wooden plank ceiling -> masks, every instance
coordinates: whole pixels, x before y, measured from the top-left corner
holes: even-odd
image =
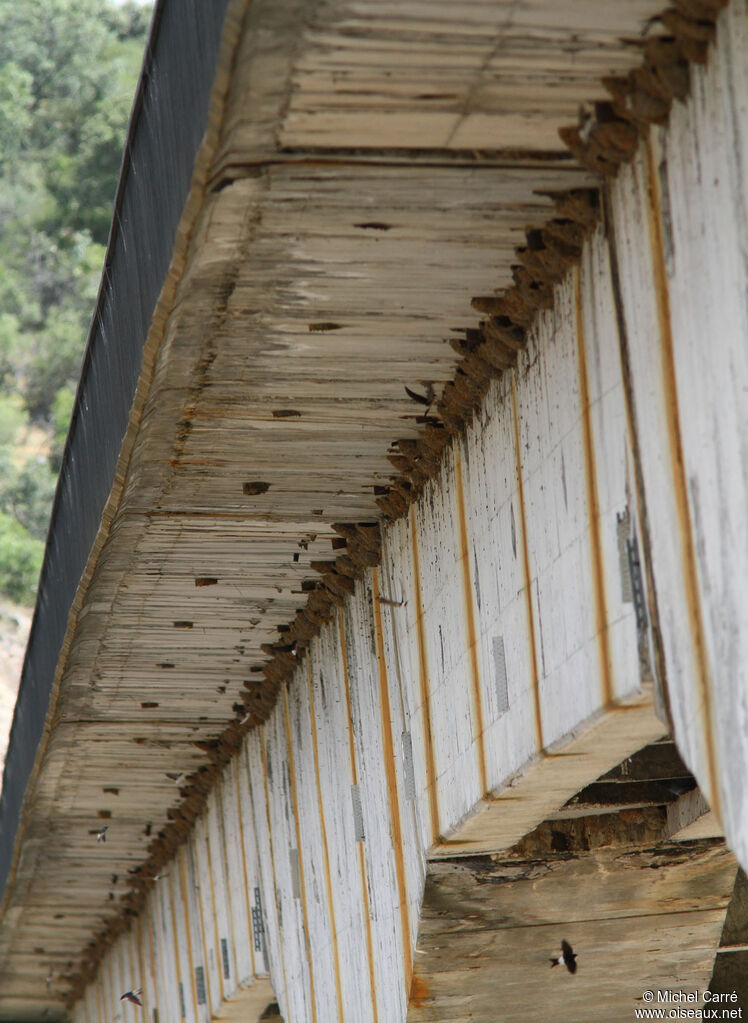
[[[137,867],[180,797],[168,773],[192,772],[205,762],[203,743],[221,733],[266,657],[262,650],[302,605],[311,561],[331,558],[331,523],[379,519],[373,487],[392,476],[387,449],[398,438],[416,437],[421,408],[404,388],[424,394],[452,377],[457,357],[445,341],[452,330],[476,324],[469,298],[508,286],[514,254],[527,226],[544,222],[554,209],[543,191],[589,185],[595,178],[571,159],[556,131],[577,118],[579,103],[604,97],[600,76],[623,73],[641,61],[639,35],[661,0],[492,0],[488,2],[325,0],[258,0],[248,6],[237,53],[225,53],[220,73],[231,81],[226,108],[212,112],[221,129],[181,277],[152,372],[144,365],[145,407],[130,431],[135,440],[119,506],[95,565],[74,631],[37,777],[27,795],[22,842],[0,935],[0,1018],[39,1016],[60,994],[83,948],[120,906],[129,871]],[[107,845],[97,844],[92,833],[106,820]]]

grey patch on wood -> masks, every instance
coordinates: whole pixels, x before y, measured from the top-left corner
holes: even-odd
[[[407,730],[402,732],[403,763],[404,779],[404,786],[406,797],[410,800],[414,800],[416,792],[411,734]]]
[[[198,1005],[206,1004],[206,997],[205,974],[202,964],[195,967],[195,979],[197,1002]]]
[[[159,1019],[158,1008],[154,1007],[152,1011],[152,1023],[159,1023]]]
[[[658,175],[660,190],[660,203],[665,267],[668,278],[672,278],[674,273],[674,246],[670,198],[666,158],[660,161],[658,168]]]
[[[354,827],[355,841],[359,842],[365,839],[363,814],[361,800],[359,785],[351,785],[351,793]]]
[[[515,559],[517,557],[516,540],[516,531],[514,511],[512,502],[510,505],[510,513],[511,535],[511,540],[513,555]]]
[[[566,478],[564,457],[562,451],[561,456],[561,476],[563,495],[565,508],[568,512],[568,505],[567,482]]]
[[[474,585],[477,608],[480,613],[481,607],[481,596],[479,579],[478,562],[476,550],[473,550],[474,560]]]
[[[543,678],[547,677],[544,652],[543,621],[541,611],[539,593],[539,582],[536,578],[536,601],[537,611],[538,631],[540,642],[540,647],[542,671]]]
[[[301,896],[299,858],[299,851],[296,847],[289,850],[289,858],[291,875],[292,893],[294,898],[299,899]]]
[[[254,894],[255,904],[251,909],[253,935],[254,943],[254,947],[256,951],[263,951],[263,941],[264,927],[262,911],[261,893],[259,887],[254,887]]]
[[[227,939],[222,937],[220,940],[222,960],[224,979],[230,979],[230,968]]]
[[[499,635],[494,637],[492,643],[495,672],[495,678],[498,712],[499,716],[509,710],[508,684],[504,643],[503,636]]]
[[[642,634],[647,628],[648,624],[643,576],[636,535],[633,535],[626,543],[629,571],[638,631]]]
[[[186,1010],[184,994],[184,987],[182,982],[180,981],[178,986],[179,988],[180,1010],[180,1014],[181,1018],[186,1018]]]
[[[621,598],[624,603],[633,603],[633,597],[627,547],[630,535],[630,514],[627,506],[624,512],[616,514],[616,527],[619,558],[619,565],[621,584]]]

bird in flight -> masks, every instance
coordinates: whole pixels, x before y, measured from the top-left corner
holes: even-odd
[[[142,1006],[142,1002],[139,997],[142,993],[142,989],[139,988],[134,990],[130,990],[126,992],[121,996],[120,1000],[126,1000],[138,1006]]]
[[[576,961],[577,955],[573,950],[570,944],[564,939],[561,943],[562,953],[557,957],[550,958],[551,967],[558,965],[564,964],[570,973],[575,973],[577,969],[577,965]]]
[[[96,832],[96,838],[97,842],[106,842],[106,833],[109,827],[105,825],[100,830]]]

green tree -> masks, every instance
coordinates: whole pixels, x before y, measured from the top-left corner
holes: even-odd
[[[31,417],[39,424],[51,422],[54,396],[62,387],[75,387],[94,303],[120,166],[123,143],[150,15],[148,8],[132,3],[117,6],[110,0],[0,0],[0,311],[0,388],[13,378],[24,394]]]
[[[0,592],[19,604],[29,605],[33,603],[43,556],[44,545],[40,540],[33,538],[23,526],[10,516],[0,510]]]
[[[0,0],[0,591],[24,604],[32,602],[51,503],[98,287],[127,124],[151,12],[139,3],[116,4],[113,0]],[[14,445],[30,418],[49,435],[49,458],[24,457]]]

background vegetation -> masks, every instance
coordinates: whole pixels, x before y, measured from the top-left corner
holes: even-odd
[[[52,501],[107,240],[126,129],[150,19],[150,7],[140,3],[109,0],[0,0],[0,594],[26,606],[33,603]]]

